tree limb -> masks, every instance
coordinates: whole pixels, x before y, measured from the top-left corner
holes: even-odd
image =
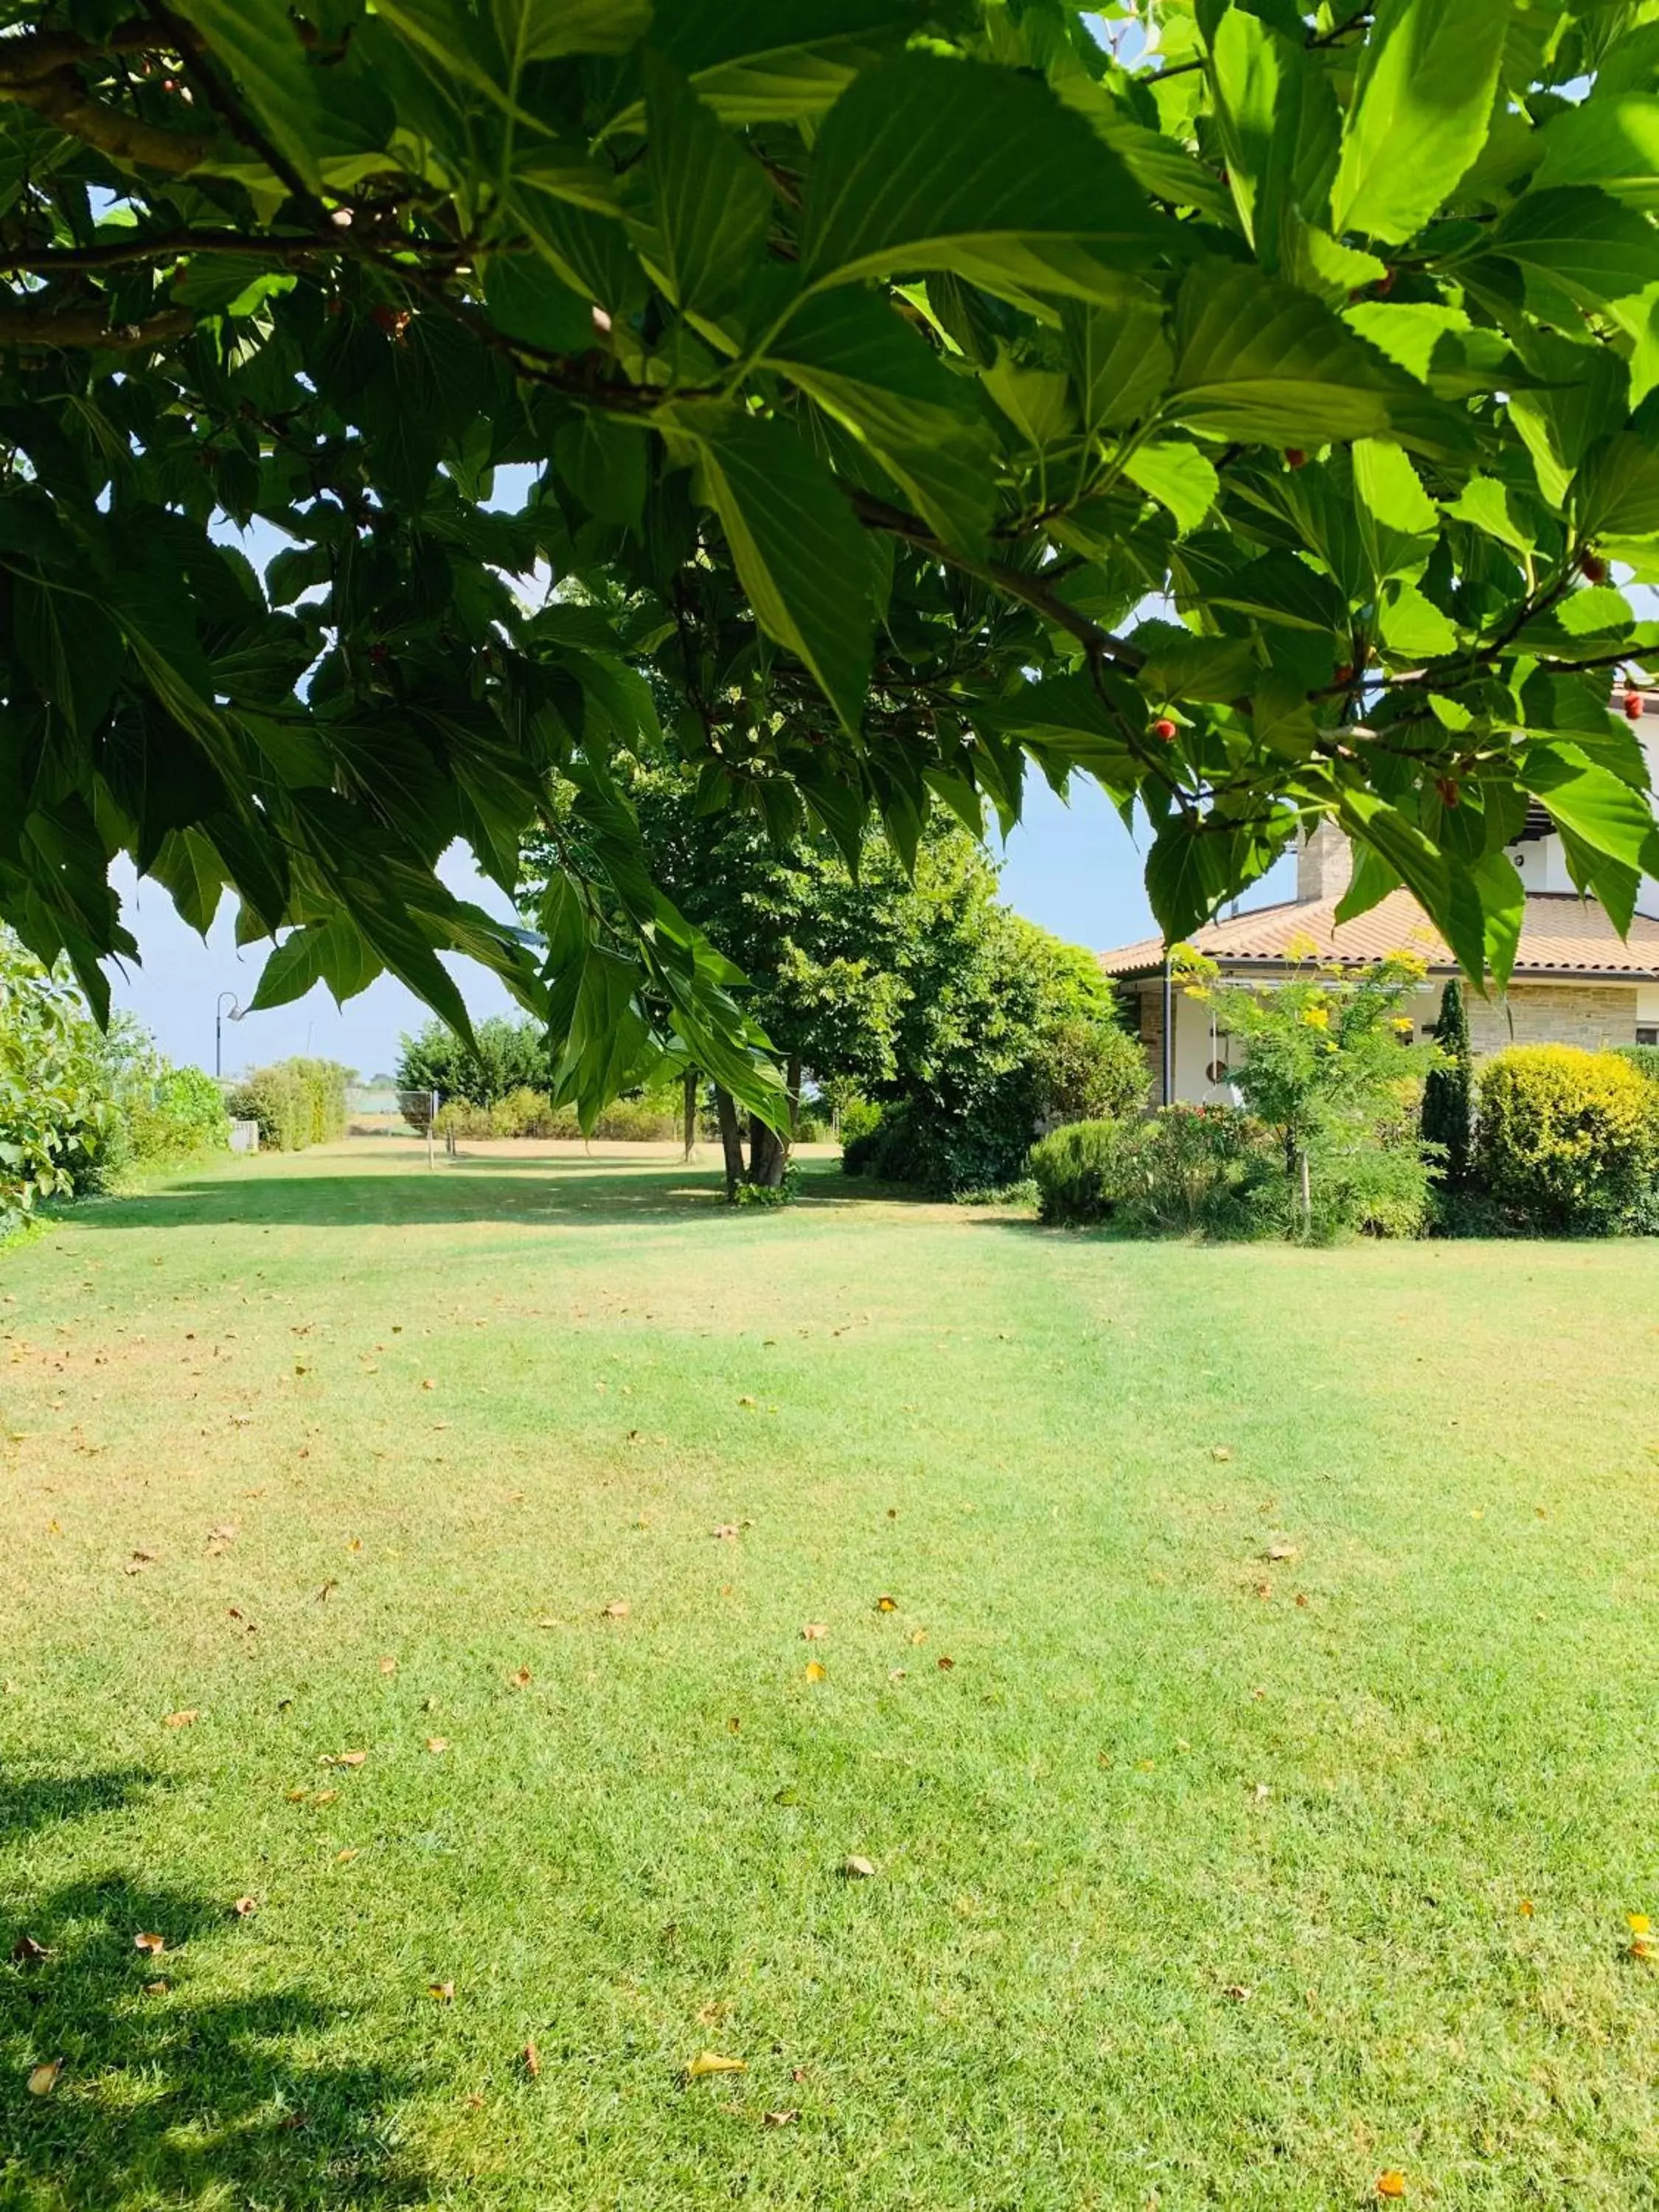
[[[0,77],[0,97],[28,106],[64,131],[115,161],[172,175],[184,175],[199,166],[210,150],[210,140],[160,129],[90,98],[72,69],[61,69],[47,76],[13,84]]]
[[[194,327],[195,319],[190,310],[167,309],[137,323],[109,325],[106,313],[106,302],[100,299],[73,306],[27,304],[15,298],[0,303],[0,347],[36,349],[83,348],[125,351],[143,350],[185,335]]]

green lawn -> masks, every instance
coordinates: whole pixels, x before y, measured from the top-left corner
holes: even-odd
[[[1659,1967],[1632,1956],[1626,1913],[1659,1911],[1659,1246],[1370,1247],[1336,1252],[1115,1245],[979,1212],[872,1202],[821,1169],[792,1212],[727,1214],[706,1170],[489,1160],[427,1170],[367,1147],[230,1166],[97,1208],[0,1257],[0,1960],[26,1934],[50,1957],[0,1967],[0,2203],[35,2212],[145,2207],[817,2208],[1338,2207],[1369,2203],[1386,2167],[1425,2205],[1594,2209],[1659,2203]],[[684,2081],[701,2051],[743,2059],[744,2073]],[[31,2096],[29,2069],[62,2057],[56,2087]]]

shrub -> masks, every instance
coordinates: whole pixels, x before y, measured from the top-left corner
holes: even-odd
[[[1054,1131],[1031,1149],[1029,1172],[1036,1187],[1039,1216],[1043,1221],[1076,1225],[1095,1224],[1108,1218],[1124,1194],[1127,1151],[1138,1133],[1137,1127],[1117,1120],[1101,1119],[1072,1123]]]
[[[118,1103],[131,1160],[139,1164],[182,1161],[210,1152],[229,1148],[229,1119],[221,1086],[203,1071],[193,1067],[174,1067],[163,1063],[155,1077],[131,1086]]]
[[[1441,1177],[1447,1188],[1462,1189],[1468,1183],[1473,1158],[1474,1083],[1468,1022],[1461,982],[1454,977],[1443,987],[1439,1019],[1434,1032],[1443,1060],[1429,1069],[1425,1080],[1420,1116],[1422,1140],[1436,1148]]]
[[[289,1152],[336,1140],[345,1133],[345,1086],[349,1071],[340,1065],[323,1060],[298,1056],[252,1072],[233,1088],[224,1103],[230,1117],[258,1121],[261,1147]]]
[[[1532,1232],[1606,1235],[1639,1225],[1647,1219],[1659,1155],[1659,1093],[1639,1069],[1620,1054],[1553,1045],[1507,1048],[1486,1063],[1480,1072],[1478,1159],[1484,1187],[1519,1226]]]
[[[1659,1085],[1659,1045],[1631,1044],[1613,1048],[1618,1056],[1628,1061],[1656,1085]]]
[[[883,1106],[860,1096],[853,1096],[842,1103],[840,1115],[840,1133],[844,1146],[851,1146],[872,1134],[881,1123]]]
[[[552,1079],[544,1026],[530,1018],[495,1015],[475,1024],[473,1046],[467,1045],[444,1024],[434,1019],[414,1036],[401,1038],[397,1078],[399,1088],[438,1092],[445,1102],[459,1098],[476,1105],[491,1106],[524,1090],[544,1094]]]
[[[1146,1119],[1098,1121],[1061,1127],[1034,1146],[1030,1161],[1043,1220],[1079,1225],[1111,1222],[1133,1233],[1223,1237],[1254,1235],[1277,1227],[1273,1201],[1282,1183],[1276,1149],[1263,1126],[1248,1115],[1226,1107],[1174,1105]]]
[[[472,1141],[528,1139],[544,1141],[580,1139],[583,1133],[574,1106],[554,1107],[548,1094],[521,1087],[491,1103],[474,1103],[463,1098],[451,1099],[441,1107],[434,1125],[440,1134]],[[682,1134],[682,1104],[678,1093],[671,1098],[660,1092],[615,1101],[603,1110],[589,1135],[599,1141],[662,1141],[678,1139]]]

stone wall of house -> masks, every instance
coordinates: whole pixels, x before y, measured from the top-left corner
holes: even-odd
[[[1535,985],[1516,983],[1504,1000],[1484,1000],[1471,990],[1465,994],[1473,1050],[1478,1056],[1493,1053],[1510,1044],[1565,1043],[1593,1050],[1634,1042],[1638,997],[1635,986],[1580,984]]]

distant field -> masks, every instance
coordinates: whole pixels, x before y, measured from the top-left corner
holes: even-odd
[[[86,1212],[0,1258],[0,2204],[23,2212],[331,2212],[428,2204],[503,2212],[748,2205],[856,2212],[1364,2206],[1395,2168],[1415,2204],[1581,2211],[1659,2203],[1659,1966],[1634,1955],[1627,1914],[1659,1913],[1659,1247],[1186,1248],[1067,1237],[997,1213],[872,1200],[820,1164],[793,1211],[728,1213],[714,1170],[619,1148],[480,1147],[428,1174],[422,1146],[385,1139],[234,1164]],[[703,2052],[746,2069],[685,2079]]]

